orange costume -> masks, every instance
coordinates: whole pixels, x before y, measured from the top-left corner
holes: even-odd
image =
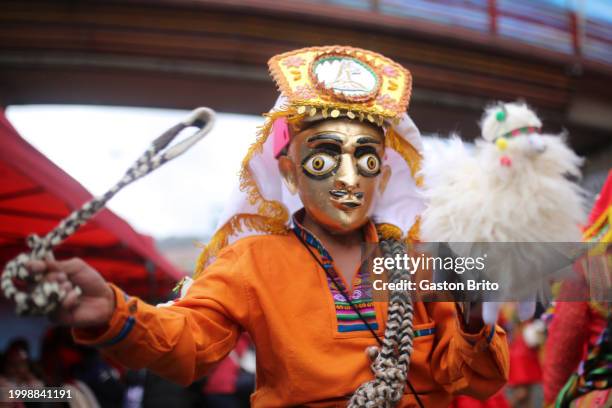
[[[126,297],[120,289],[114,287],[117,307],[109,326],[103,333],[75,329],[75,339],[82,344],[100,345],[103,353],[132,368],[147,367],[162,376],[185,385],[203,376],[208,368],[225,357],[233,349],[242,330],[247,330],[255,344],[257,355],[257,388],[251,399],[254,407],[269,407],[303,405],[316,406],[346,406],[349,397],[359,385],[372,376],[364,349],[377,344],[369,331],[338,332],[334,304],[324,273],[294,234],[247,237],[224,249],[213,264],[191,286],[186,296],[169,307],[153,307],[134,297]],[[415,305],[414,329],[416,333],[409,378],[425,407],[447,407],[455,393],[462,393],[483,399],[493,394],[506,382],[508,374],[508,352],[505,332],[497,325],[494,333],[486,326],[480,334],[467,334],[462,332],[454,303],[442,302],[423,303],[418,301]],[[386,303],[374,302],[378,334],[382,337],[386,317]],[[416,406],[414,397],[407,391],[399,407]],[[367,229],[369,241],[377,240],[371,223]]]
[[[414,303],[405,292],[393,291],[388,302],[374,302],[370,274],[362,267],[348,286],[322,242],[300,224],[310,204],[283,182],[278,163],[290,164],[302,181],[300,194],[312,187],[332,218],[364,213],[363,222],[354,228],[362,228],[366,242],[380,242],[381,247],[401,248],[406,239],[415,238],[418,216],[425,206],[420,198],[418,170],[423,149],[419,131],[406,113],[411,90],[411,75],[402,66],[379,54],[352,47],[312,47],[279,55],[270,60],[270,69],[282,93],[243,162],[239,186],[221,218],[219,227],[200,259],[194,281],[182,298],[163,307],[153,307],[114,288],[117,306],[108,327],[96,330],[74,330],[77,342],[100,346],[103,353],[133,368],[147,367],[160,375],[186,385],[199,378],[231,351],[243,329],[255,343],[257,358],[256,389],[250,400],[255,407],[298,406],[393,406],[406,406],[448,407],[454,394],[461,393],[484,399],[498,391],[508,378],[508,353],[505,334],[500,327],[485,326],[478,334],[464,334],[455,303]],[[305,157],[287,153],[293,124],[317,121],[329,124],[336,118],[370,123],[384,132],[384,151],[375,134],[320,133],[303,143]],[[388,177],[384,187],[360,190],[364,185],[375,186],[382,178],[382,167]],[[330,202],[342,207],[347,199],[355,212],[340,210]],[[404,271],[395,268],[390,279],[399,279]],[[352,139],[357,147],[350,151],[345,142]],[[371,350],[382,337],[378,355]],[[375,132],[363,124],[360,131]],[[420,398],[412,394],[410,384]]]

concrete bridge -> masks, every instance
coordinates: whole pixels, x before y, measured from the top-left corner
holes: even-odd
[[[409,111],[423,132],[446,134],[456,129],[469,138],[478,134],[477,122],[486,102],[523,98],[539,111],[551,131],[569,130],[573,147],[583,154],[593,155],[612,146],[612,23],[556,6],[521,0],[509,2],[490,0],[417,0],[413,1],[385,0],[286,1],[272,0],[133,0],[129,1],[5,0],[0,7],[0,104],[65,103],[123,105],[190,109],[205,104],[219,111],[259,114],[270,109],[277,93],[267,73],[266,60],[274,54],[308,45],[345,44],[376,50],[400,62],[412,71],[415,89]]]

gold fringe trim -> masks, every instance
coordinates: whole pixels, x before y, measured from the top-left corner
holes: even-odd
[[[595,237],[599,234],[608,223],[611,226],[605,234],[599,238],[596,245],[589,249],[588,256],[604,256],[608,249],[608,245],[612,240],[612,206],[609,206],[593,223],[590,227],[585,230],[582,237],[585,242],[593,242]]]
[[[386,223],[378,224],[377,223],[376,228],[380,239],[386,240],[387,239],[392,239],[401,240],[404,235],[400,228],[392,224]],[[419,242],[420,224],[420,216],[417,216],[414,223],[406,235],[404,241],[408,244]]]
[[[417,185],[422,187],[423,179],[419,173],[421,166],[422,155],[408,141],[398,135],[393,128],[389,128],[386,133],[385,142],[386,147],[393,149],[405,160]],[[415,243],[420,241],[420,216],[417,216],[414,223],[406,235],[405,242],[409,244]],[[382,233],[390,234],[389,237],[399,239],[403,236],[402,231],[396,226],[389,224],[382,224]]]
[[[381,224],[377,224],[376,226],[378,234],[380,239],[385,240],[391,239],[400,240],[402,239],[403,234],[400,228],[392,224],[385,223]]]
[[[357,119],[363,122],[365,120],[382,127],[385,120],[389,120],[395,124],[399,121],[399,117],[392,112],[379,110],[365,107],[359,108],[352,104],[335,101],[331,102],[303,101],[297,100],[292,105],[297,107],[297,113],[306,116],[314,116],[318,111],[325,118],[329,117],[336,118],[343,113],[351,119]]]
[[[215,233],[207,245],[205,245],[197,261],[193,278],[197,279],[207,265],[210,259],[218,254],[222,249],[228,245],[230,236],[241,232],[245,229],[257,231],[272,234],[282,234],[286,233],[286,219],[273,220],[265,216],[254,214],[239,214],[234,216]]]
[[[249,164],[254,155],[261,152],[270,132],[274,120],[280,117],[287,117],[290,123],[296,123],[304,118],[292,107],[283,107],[281,110],[265,114],[266,120],[263,126],[259,129],[256,140],[250,147],[242,163],[241,170],[239,175],[240,183],[240,190],[246,193],[249,204],[257,206],[257,214],[238,214],[234,216],[215,233],[207,245],[205,245],[197,261],[193,279],[198,278],[211,259],[217,255],[221,249],[228,245],[229,237],[246,229],[271,234],[284,234],[288,232],[286,226],[289,215],[284,205],[277,201],[264,199],[259,190],[256,180],[252,176]]]
[[[612,224],[612,206],[610,206],[605,210],[604,210],[600,216],[594,221],[592,225],[585,230],[583,234],[583,240],[587,241],[597,235],[598,232],[603,228],[606,223]],[[610,232],[603,237],[602,242],[609,242],[611,228]],[[605,239],[608,238],[608,240]]]
[[[416,182],[417,186],[422,186],[423,181],[422,176],[418,174],[421,168],[422,155],[410,143],[398,135],[393,128],[389,128],[386,133],[385,142],[386,147],[391,148],[400,154],[404,159],[408,165],[411,171],[411,173]]]
[[[420,230],[421,220],[420,216],[417,216],[415,221],[408,233],[406,238],[406,242],[409,244],[411,243],[415,243],[420,241]]]

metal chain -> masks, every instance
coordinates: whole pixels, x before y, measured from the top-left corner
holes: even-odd
[[[107,202],[126,186],[152,172],[164,164],[182,154],[209,133],[214,124],[215,112],[208,108],[198,108],[192,112],[186,120],[174,126],[155,139],[150,146],[125,173],[121,180],[104,194],[91,200],[62,220],[57,227],[43,237],[32,235],[27,238],[27,245],[31,250],[30,254],[22,253],[12,260],[8,262],[2,274],[1,287],[5,297],[16,303],[16,312],[20,315],[44,315],[54,312],[66,295],[56,282],[44,282],[42,274],[31,274],[24,264],[31,260],[53,259],[52,249],[64,241],[105,207]],[[187,127],[198,127],[198,131],[189,137],[171,147],[167,146]],[[74,290],[81,291],[77,286]]]

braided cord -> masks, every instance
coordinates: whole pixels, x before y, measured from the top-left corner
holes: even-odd
[[[331,280],[373,335],[380,347],[370,347],[365,351],[372,362],[371,368],[375,374],[375,379],[361,385],[350,399],[348,407],[393,407],[402,398],[404,389],[407,383],[420,408],[424,407],[416,391],[407,377],[412,349],[414,335],[413,326],[413,309],[412,300],[405,291],[394,291],[391,295],[388,310],[388,320],[383,341],[351,301],[350,297],[336,281],[298,232],[294,228],[294,233],[298,239]],[[397,255],[403,256],[406,252],[405,244],[401,241],[392,238],[386,239],[379,237],[381,247],[384,256],[393,258]],[[399,282],[405,274],[402,269],[392,269],[390,273],[390,282]]]
[[[407,382],[408,373],[413,346],[414,333],[413,326],[413,306],[411,297],[404,291],[392,291],[388,307],[388,317],[382,347],[370,347],[367,351],[368,356],[372,362],[371,368],[374,373],[374,379],[362,384],[355,392],[349,401],[348,408],[394,407],[402,398]],[[384,256],[393,258],[397,255],[403,256],[406,252],[405,244],[400,240],[389,239],[379,241]],[[399,283],[405,274],[403,269],[390,269],[389,279],[391,283]],[[417,394],[415,393],[418,402],[422,406]]]
[[[32,251],[28,254],[22,253],[12,260],[8,262],[2,274],[1,287],[6,298],[13,300],[16,305],[16,312],[20,315],[45,315],[54,311],[66,295],[56,282],[43,282],[42,274],[32,275],[25,266],[28,261],[35,260],[49,259],[53,257],[52,249],[72,235],[83,225],[104,208],[107,202],[126,186],[152,172],[164,164],[183,153],[204,137],[212,128],[214,121],[214,112],[207,108],[200,108],[193,111],[189,118],[185,121],[177,124],[155,139],[150,146],[125,173],[123,177],[103,195],[94,198],[72,213],[60,222],[58,226],[42,238],[36,235],[30,235],[27,240],[27,245]],[[190,126],[195,126],[201,129],[188,138],[170,148],[165,149],[181,131]],[[23,286],[30,287],[30,291],[19,289],[15,284],[15,280],[23,282]],[[75,286],[75,290],[80,293],[80,289]]]

